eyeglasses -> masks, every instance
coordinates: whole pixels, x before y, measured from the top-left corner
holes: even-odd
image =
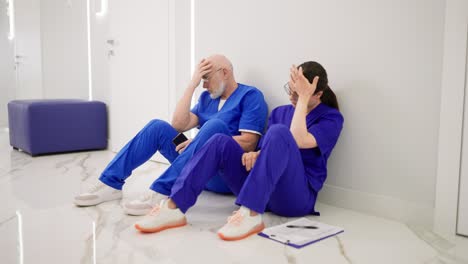
[[[209,76],[202,77],[202,81],[204,82],[208,82],[215,74],[217,72],[223,69],[224,68],[220,68],[216,70],[217,71],[212,72],[210,76],[208,77]]]
[[[287,94],[290,95],[291,95],[292,92],[289,86],[289,82],[288,82],[286,83],[285,83],[283,87]]]
[[[291,89],[289,85],[289,82],[285,83],[283,87],[286,93],[290,96],[298,96],[296,92]]]

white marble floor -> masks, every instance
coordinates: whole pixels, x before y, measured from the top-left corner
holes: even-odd
[[[317,206],[322,215],[311,219],[343,227],[344,233],[298,250],[257,236],[235,242],[223,242],[215,234],[235,208],[233,196],[222,196],[206,192],[201,195],[197,204],[186,214],[190,225],[178,229],[168,230],[154,234],[140,234],[133,227],[133,223],[140,218],[124,215],[119,202],[106,203],[95,207],[79,208],[72,205],[72,199],[81,189],[85,188],[95,180],[114,154],[108,151],[83,152],[35,157],[13,150],[9,145],[7,132],[0,132],[0,251],[0,264],[19,263],[136,263],[140,264],[151,263],[432,263],[468,263],[468,239],[461,237],[449,242],[422,228],[322,204]],[[148,162],[136,171],[124,188],[124,199],[130,199],[137,196],[164,170],[165,166],[154,162]],[[292,220],[266,213],[265,222],[269,226]],[[96,230],[93,235],[93,222]]]

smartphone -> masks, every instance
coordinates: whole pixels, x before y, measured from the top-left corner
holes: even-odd
[[[187,141],[188,139],[183,133],[179,133],[172,141],[175,146],[177,146],[183,142]]]

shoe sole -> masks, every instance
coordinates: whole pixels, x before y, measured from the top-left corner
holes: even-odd
[[[125,206],[124,207],[124,211],[127,215],[136,216],[142,216],[147,214],[151,211],[151,207],[150,209],[142,210],[144,209],[137,210],[139,209],[131,209]]]
[[[167,229],[181,227],[186,225],[187,223],[185,217],[183,220],[167,225],[155,228],[144,228],[140,226],[137,224],[135,224],[135,228],[141,232],[146,233],[153,233],[162,231]]]
[[[264,223],[260,223],[262,224],[258,225],[246,234],[239,236],[233,237],[229,237],[225,236],[221,233],[217,233],[219,237],[223,240],[228,241],[234,241],[243,239],[255,234],[259,233],[265,228]]]
[[[115,197],[111,199],[104,200],[96,202],[97,201],[86,201],[74,200],[74,203],[76,206],[83,207],[95,206],[102,203],[117,200],[122,199],[122,196],[118,196],[120,197]]]

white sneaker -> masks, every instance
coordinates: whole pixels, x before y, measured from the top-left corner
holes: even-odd
[[[113,188],[105,184],[98,180],[88,191],[79,195],[74,198],[74,203],[79,206],[92,206],[108,201],[116,200],[122,198],[122,191]]]
[[[264,229],[264,224],[262,220],[262,216],[259,214],[255,216],[250,216],[250,209],[246,207],[241,206],[239,210],[234,212],[232,216],[228,218],[228,222],[218,231],[218,235],[221,239],[231,241],[243,239],[253,234],[256,234],[260,232]]]
[[[156,192],[152,190],[149,190],[144,193],[137,199],[124,204],[124,211],[126,214],[138,216],[147,214],[157,205],[163,200],[167,199],[168,197],[162,194]]]
[[[158,232],[170,228],[180,227],[187,224],[185,216],[178,208],[174,209],[168,208],[167,204],[167,200],[163,200],[159,205],[155,206],[151,212],[140,221],[135,224],[135,228],[140,231],[145,233],[149,233]]]

